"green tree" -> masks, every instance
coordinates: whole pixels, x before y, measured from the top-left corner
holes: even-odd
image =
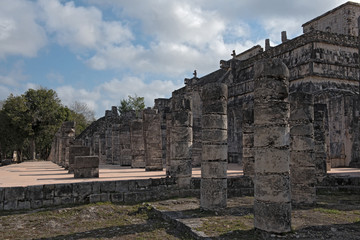
[[[40,156],[45,159],[49,154],[53,137],[63,122],[69,120],[70,115],[68,110],[62,106],[59,98],[54,90],[42,88],[37,90],[30,89],[20,96],[16,96],[10,95],[6,100],[0,113],[0,129],[2,133],[6,133],[0,138],[0,143],[2,152],[8,154],[10,151],[17,150],[20,154],[24,153],[28,158],[32,159],[35,157],[35,153],[40,153]]]
[[[2,158],[11,157],[12,151],[17,150],[22,158],[23,151],[27,146],[27,138],[32,135],[32,131],[30,121],[28,114],[28,109],[25,100],[23,96],[13,96],[12,93],[4,103],[0,112],[0,129],[1,133],[0,137],[0,141],[2,156]]]
[[[124,99],[120,101],[120,105],[118,108],[120,115],[133,110],[134,111],[136,112],[136,116],[137,115],[145,108],[144,97],[138,97],[135,93],[135,96],[132,96],[128,95],[128,99]]]

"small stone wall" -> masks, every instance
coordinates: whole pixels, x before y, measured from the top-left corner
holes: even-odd
[[[88,182],[65,184],[56,184],[20,187],[16,187],[0,188],[0,211],[7,210],[35,209],[43,207],[71,204],[80,204],[109,201],[120,203],[130,204],[147,201],[151,201],[179,197],[200,197],[200,178],[192,178],[190,188],[186,189],[179,188],[174,178],[162,178],[160,179],[149,179],[137,180],[115,181],[93,182]],[[253,195],[253,184],[251,179],[247,177],[228,178],[228,197],[243,196],[249,196]]]

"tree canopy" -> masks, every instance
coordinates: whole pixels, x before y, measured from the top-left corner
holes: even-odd
[[[123,114],[130,111],[135,111],[137,115],[141,111],[145,108],[144,97],[138,97],[135,93],[135,96],[132,96],[128,95],[128,99],[123,99],[120,101],[120,105],[118,108],[120,114]]]
[[[50,152],[51,145],[54,135],[64,121],[74,121],[79,122],[80,129],[84,129],[89,123],[81,112],[77,112],[62,105],[55,91],[50,89],[41,88],[37,90],[29,89],[23,94],[19,96],[10,95],[3,103],[0,113],[0,130],[2,134],[0,136],[0,150],[3,158],[11,155],[14,150],[18,151],[20,157],[24,156],[29,159],[33,159],[35,153],[39,153],[41,158],[46,158]]]

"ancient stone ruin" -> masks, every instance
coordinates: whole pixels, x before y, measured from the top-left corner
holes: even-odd
[[[201,208],[212,210],[226,206],[227,182],[226,170],[228,163],[236,163],[242,166],[244,174],[254,179],[255,189],[255,226],[259,231],[280,233],[291,231],[291,204],[314,204],[316,200],[315,185],[321,182],[331,167],[360,167],[359,84],[359,28],[360,4],[348,2],[304,24],[303,34],[293,39],[288,39],[285,31],[281,33],[281,45],[271,46],[268,38],[265,43],[265,49],[258,45],[237,55],[234,50],[230,60],[221,60],[219,69],[199,78],[195,71],[193,77],[185,80],[185,86],[172,92],[171,99],[155,99],[155,106],[140,113],[130,112],[119,115],[116,107],[106,111],[105,116],[96,121],[77,137],[81,144],[89,149],[89,155],[98,157],[100,163],[143,168],[147,171],[166,169],[167,175],[184,189],[191,187],[191,167],[202,165],[201,191]],[[70,146],[74,130],[65,124],[55,138],[51,158],[56,163],[71,170],[72,161],[68,162],[69,154],[75,146]],[[85,163],[84,158],[75,154],[75,162]],[[91,170],[97,168],[89,161]]]

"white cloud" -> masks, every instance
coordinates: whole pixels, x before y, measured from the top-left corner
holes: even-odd
[[[0,84],[3,85],[14,87],[21,87],[21,86],[23,83],[28,77],[23,72],[24,62],[20,60],[20,61],[15,62],[11,67],[10,69],[1,69],[0,72]]]
[[[47,42],[45,31],[37,23],[37,11],[36,6],[33,2],[22,0],[2,0],[0,3],[0,59],[10,55],[19,55],[27,57],[36,57],[38,50],[45,46]]]
[[[101,11],[94,7],[87,7],[75,6],[74,2],[70,1],[63,4],[57,0],[39,0],[39,5],[42,10],[42,19],[48,32],[51,33],[60,44],[70,47],[75,52],[91,51],[91,50],[95,51],[125,43],[133,38],[131,31],[119,21],[104,21]]]

